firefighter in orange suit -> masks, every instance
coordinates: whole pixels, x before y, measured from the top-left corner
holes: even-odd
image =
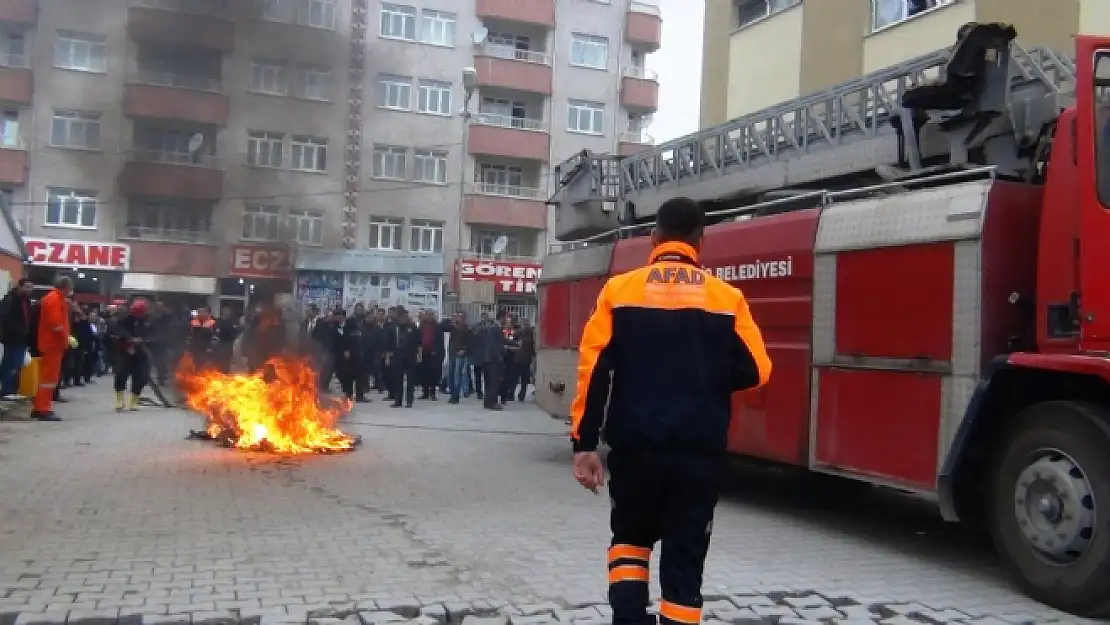
[[[659,616],[663,624],[697,624],[701,619],[703,566],[710,542],[713,515],[725,464],[732,393],[765,385],[772,369],[761,335],[742,293],[700,267],[698,255],[703,233],[704,211],[696,201],[679,197],[661,205],[652,237],[654,248],[645,267],[611,278],[602,290],[581,338],[576,394],[570,410],[575,477],[582,486],[596,493],[606,480],[597,450],[603,433],[611,452],[608,457],[612,539],[608,553],[609,593],[614,625],[642,625],[655,622],[649,614],[649,560],[655,544],[661,541],[660,580],[662,595]]]
[[[52,408],[53,398],[60,380],[63,357],[70,344],[70,305],[67,299],[74,288],[71,279],[63,276],[57,279],[54,289],[44,296],[39,305],[39,314],[36,337],[36,346],[41,357],[39,375],[39,384],[33,404],[32,417],[42,421],[61,421]]]

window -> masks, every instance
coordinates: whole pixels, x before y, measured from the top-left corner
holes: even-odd
[[[249,204],[244,207],[242,236],[242,240],[275,241],[279,240],[279,229],[280,207],[273,205]]]
[[[296,8],[296,24],[319,28],[331,29],[335,28],[335,0],[298,0]]]
[[[289,91],[288,68],[284,63],[277,61],[256,60],[251,63],[251,77],[250,90],[254,92],[275,95],[287,95]]]
[[[175,241],[192,243],[206,241],[210,226],[210,211],[198,207],[144,202],[128,207],[127,235],[134,238],[154,240]]]
[[[521,167],[483,163],[478,163],[477,179],[481,185],[481,192],[499,195],[518,196],[522,195],[523,175]]]
[[[53,116],[50,142],[52,146],[59,147],[96,150],[100,148],[101,122],[101,115],[97,113],[57,110]]]
[[[877,30],[906,20],[928,10],[951,4],[953,0],[872,0],[872,30]]]
[[[45,225],[49,226],[93,229],[96,225],[97,200],[93,192],[70,189],[52,188],[48,190],[48,197],[46,209]]]
[[[10,33],[6,34],[0,33],[0,38],[3,44],[0,48],[0,66],[15,67],[20,68],[28,66],[26,54],[26,42],[24,36],[19,33]]]
[[[410,251],[414,252],[435,253],[442,253],[443,247],[443,222],[418,219],[412,219],[410,227]]]
[[[451,115],[452,87],[450,83],[421,80],[419,84],[419,112],[441,115]]]
[[[106,45],[104,37],[66,31],[58,31],[55,49],[55,67],[67,69],[102,73],[106,71]]]
[[[416,8],[409,6],[383,3],[381,10],[380,37],[414,41],[416,37]]]
[[[571,65],[600,69],[608,69],[608,38],[575,33],[572,36],[570,59]]]
[[[277,168],[281,167],[283,158],[283,135],[278,133],[259,131],[249,131],[248,137],[247,164],[251,166]]]
[[[256,0],[260,17],[263,20],[274,22],[290,22],[291,0]]]
[[[325,101],[330,100],[331,80],[332,76],[330,68],[300,64],[297,68],[297,96],[302,98]]]
[[[571,132],[577,132],[593,134],[603,134],[605,106],[600,103],[572,100],[568,103],[568,121],[567,130]]]
[[[19,119],[19,114],[17,110],[5,110],[0,121],[0,148],[16,148],[20,147]]]
[[[1094,73],[1094,80],[1096,115],[1095,123],[1096,141],[1096,172],[1099,196],[1103,206],[1110,209],[1110,54],[1103,53],[1097,56]]]
[[[406,166],[407,149],[402,147],[382,146],[374,146],[374,153],[372,174],[374,178],[397,180],[405,180],[407,171]]]
[[[421,12],[420,33],[420,42],[429,44],[445,46],[451,46],[455,45],[456,21],[456,14],[441,11],[425,10]]]
[[[792,7],[800,3],[800,0],[733,0],[733,16],[736,27],[742,27]]]
[[[490,32],[487,36],[487,41],[490,45],[508,47],[523,51],[527,51],[531,50],[531,42],[530,37],[516,34],[500,32]]]
[[[518,128],[529,128],[532,126],[527,123],[527,105],[522,102],[499,98],[491,98],[487,97],[482,99],[480,107],[479,121],[484,124]]]
[[[414,155],[414,180],[421,182],[440,184],[446,184],[447,153],[443,152],[427,150],[415,150]]]
[[[402,250],[402,240],[403,220],[398,218],[377,217],[371,216],[369,226],[369,248],[380,250]]]
[[[302,171],[327,172],[327,140],[314,137],[293,135],[292,140],[291,152],[292,160],[291,169]]]
[[[411,110],[411,94],[412,78],[389,75],[382,75],[378,77],[377,90],[377,103],[378,107],[407,111]]]
[[[318,246],[323,245],[323,213],[316,211],[303,210],[290,212],[290,220],[296,242],[303,245]]]

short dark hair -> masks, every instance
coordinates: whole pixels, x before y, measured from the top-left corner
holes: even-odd
[[[689,198],[673,198],[663,203],[658,211],[656,219],[656,228],[659,238],[663,241],[675,241],[692,242],[699,237],[704,226],[704,210],[701,204]]]
[[[33,286],[33,280],[29,278],[21,278],[18,282],[18,286],[23,286],[28,284],[32,284]]]

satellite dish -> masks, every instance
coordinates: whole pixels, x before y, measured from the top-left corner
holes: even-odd
[[[188,149],[190,153],[196,153],[202,146],[204,142],[204,137],[202,133],[199,132],[194,134],[190,137],[188,145]]]
[[[492,250],[493,254],[500,254],[504,252],[506,248],[508,243],[508,239],[506,235],[500,235],[494,242],[492,246]]]
[[[485,43],[488,37],[489,31],[487,28],[481,26],[473,31],[472,35],[472,39],[475,46]]]

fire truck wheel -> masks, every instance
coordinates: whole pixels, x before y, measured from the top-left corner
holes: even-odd
[[[1110,617],[1110,453],[1110,436],[1103,424],[1110,424],[1110,413],[1103,407],[1079,402],[1055,401],[1033,405],[1017,415],[998,455],[990,497],[991,533],[1001,556],[1026,592],[1041,602],[1076,615],[1093,618]]]

